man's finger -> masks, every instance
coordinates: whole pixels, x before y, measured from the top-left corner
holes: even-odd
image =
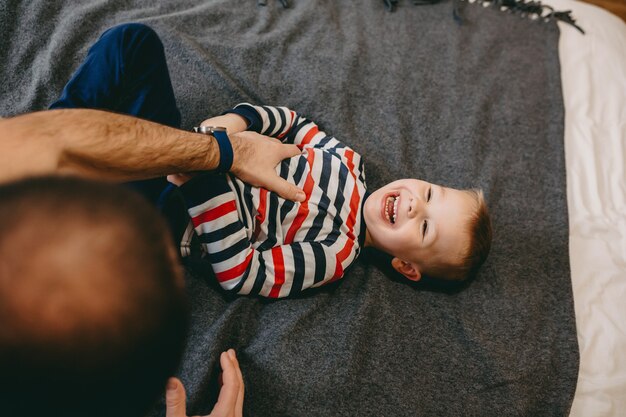
[[[303,202],[306,197],[304,192],[296,186],[288,182],[275,174],[272,178],[268,178],[267,183],[267,188],[272,190],[277,193],[281,197],[290,201]],[[275,151],[277,158],[276,164],[278,164],[283,160],[297,155],[301,153],[301,151],[296,145],[286,144],[280,144],[280,148]]]
[[[234,365],[237,372],[237,375],[240,382],[240,388],[238,392],[236,405],[235,416],[238,417],[243,417],[243,412],[244,394],[245,388],[243,380],[243,376],[237,360],[235,352],[233,349],[229,349],[228,353],[230,358]]]
[[[166,417],[187,417],[186,412],[186,396],[183,384],[176,378],[170,378],[167,383],[165,396],[166,398]]]
[[[227,352],[223,352],[220,357],[220,364],[223,371],[222,375],[223,381],[223,385],[220,391],[217,402],[210,416],[221,417],[241,415],[242,411],[236,409],[238,406],[237,401],[238,393],[243,382],[238,375],[234,364]]]
[[[282,154],[283,152],[283,157],[282,159],[290,158],[297,155],[302,153],[302,151],[296,145],[290,144],[281,144]]]
[[[283,198],[291,201],[302,202],[306,200],[306,194],[301,189],[278,176],[273,177],[275,178],[268,179],[267,184],[267,188],[275,191],[279,196]]]

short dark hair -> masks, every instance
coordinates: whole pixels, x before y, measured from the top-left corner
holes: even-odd
[[[0,351],[0,408],[10,416],[60,415],[67,416],[138,416],[146,413],[177,368],[184,346],[189,314],[180,267],[164,220],[143,198],[125,187],[68,177],[40,177],[0,186]]]

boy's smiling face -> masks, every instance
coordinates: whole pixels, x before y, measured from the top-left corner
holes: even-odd
[[[439,264],[456,264],[467,250],[470,241],[467,227],[470,216],[476,209],[476,204],[472,197],[463,191],[440,186],[416,179],[401,179],[393,182],[373,192],[365,202],[363,213],[366,225],[366,246],[372,246],[393,256],[392,265],[396,270],[411,280],[419,281],[422,273],[428,270],[428,265]]]

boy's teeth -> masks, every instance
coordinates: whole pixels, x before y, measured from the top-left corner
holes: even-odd
[[[398,198],[396,197],[392,196],[388,197],[385,203],[385,213],[387,220],[391,222],[392,224],[395,223],[396,218],[397,214]]]
[[[396,197],[394,202],[393,213],[393,219],[394,223],[395,223],[397,216],[397,212],[399,199],[400,198]]]

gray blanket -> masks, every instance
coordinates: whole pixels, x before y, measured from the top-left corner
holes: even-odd
[[[370,256],[363,255],[338,285],[297,299],[274,302],[250,298],[228,299],[217,289],[209,274],[190,273],[187,282],[192,304],[192,328],[180,375],[188,389],[190,414],[208,414],[215,399],[218,353],[229,347],[237,348],[246,384],[245,416],[509,416],[568,415],[574,393],[579,363],[568,256],[568,232],[563,141],[563,112],[557,44],[558,26],[467,3],[462,9],[463,26],[452,20],[452,2],[416,7],[405,0],[394,14],[386,12],[382,1],[293,0],[293,8],[283,9],[277,0],[259,8],[254,0],[183,0],[172,2],[104,0],[26,1],[4,0],[0,6],[0,114],[9,115],[45,108],[57,95],[98,34],[112,25],[133,21],[148,23],[162,36],[185,129],[242,101],[287,106],[304,114],[363,155],[370,190],[397,178],[416,177],[456,187],[483,187],[492,213],[495,232],[492,254],[474,283],[463,291],[450,293],[414,287],[393,278]],[[157,404],[152,415],[164,415],[162,404]]]

